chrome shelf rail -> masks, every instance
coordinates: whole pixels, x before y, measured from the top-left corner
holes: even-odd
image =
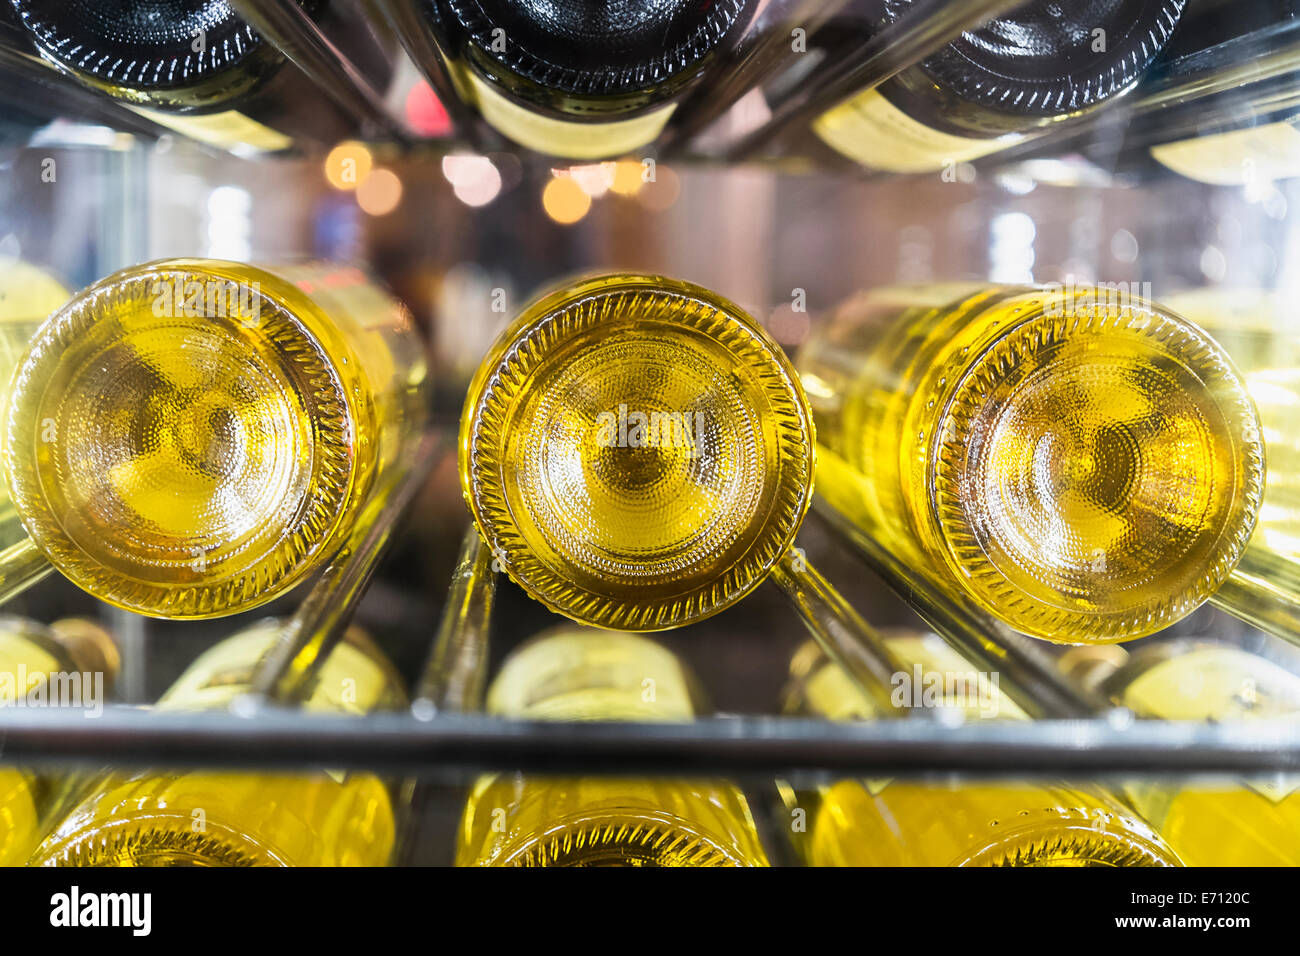
[[[814,773],[925,775],[955,773],[982,777],[1010,774],[1054,777],[1244,775],[1300,772],[1300,727],[1294,721],[1215,724],[1133,720],[1126,710],[1102,720],[982,721],[953,726],[936,721],[906,720],[842,723],[771,717],[712,718],[669,724],[516,722],[474,714],[444,714],[426,721],[407,714],[378,713],[363,717],[318,716],[271,707],[247,717],[229,713],[189,713],[110,707],[95,720],[74,709],[0,708],[0,762],[19,765],[80,765],[133,767],[330,768],[421,775],[502,770],[590,774],[653,773],[763,776]]]

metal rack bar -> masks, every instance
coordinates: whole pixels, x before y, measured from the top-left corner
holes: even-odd
[[[749,159],[791,129],[807,123],[849,97],[870,89],[939,50],[962,34],[978,27],[990,18],[1015,6],[1023,0],[919,0],[913,6],[913,11],[875,34],[861,48],[853,59],[829,68],[795,94],[775,106],[769,121],[728,148],[724,157],[730,161]]]
[[[252,719],[225,712],[189,713],[113,707],[91,720],[83,710],[0,708],[0,759],[21,766],[78,764],[152,767],[331,768],[406,774],[511,770],[592,774],[645,774],[770,775],[809,772],[918,775],[955,772],[976,776],[1015,774],[1050,776],[1245,774],[1300,771],[1300,729],[1293,720],[1222,723],[1146,721],[981,721],[953,727],[922,719],[840,723],[780,718],[708,718],[689,723],[516,722],[474,714],[446,714],[425,722],[407,714],[381,713],[360,717],[318,716],[276,708],[261,710]]]
[[[808,564],[795,549],[789,549],[772,571],[772,579],[781,588],[827,657],[845,671],[868,697],[881,714],[894,714],[894,705],[891,698],[891,675],[909,670],[902,662],[895,659],[882,639],[814,567]]]
[[[237,13],[279,49],[281,53],[313,81],[325,94],[362,124],[374,124],[387,136],[401,144],[409,142],[408,134],[388,113],[381,97],[356,67],[326,36],[295,0],[229,0]]]
[[[694,139],[743,97],[773,76],[788,62],[791,51],[791,31],[795,26],[804,28],[810,36],[847,4],[848,0],[785,0],[762,9],[757,22],[746,31],[731,54],[731,63],[717,71],[717,81],[707,83],[683,103],[659,144],[667,157],[686,150]]]
[[[1033,639],[1015,633],[968,606],[955,604],[914,574],[908,574],[901,561],[818,496],[814,500],[814,512],[852,545],[865,562],[937,632],[975,666],[1001,674],[1000,689],[1031,717],[1084,718],[1110,709],[1106,701],[1071,682],[1035,644]]]
[[[432,650],[412,706],[412,713],[422,719],[429,719],[437,713],[474,711],[481,708],[487,672],[488,645],[497,578],[493,558],[475,525],[471,523],[465,533],[458,563]]]
[[[394,528],[428,478],[436,460],[441,441],[435,433],[426,433],[418,440],[404,462],[391,468],[389,476],[373,489],[346,542],[323,571],[299,609],[286,624],[279,639],[252,677],[250,697],[261,702],[296,703],[309,694],[321,666],[342,636],[392,536]]]

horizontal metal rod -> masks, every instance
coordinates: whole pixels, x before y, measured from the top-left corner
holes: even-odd
[[[260,709],[245,717],[227,713],[190,713],[111,707],[94,719],[75,709],[0,708],[0,762],[11,765],[148,767],[331,768],[409,774],[504,770],[594,774],[768,775],[806,772],[921,775],[954,772],[975,776],[1018,775],[1055,776],[1252,774],[1300,771],[1300,726],[1283,720],[1222,723],[1140,721],[1119,710],[1112,719],[1081,721],[976,721],[955,727],[921,719],[842,723],[770,717],[711,718],[676,724],[514,722],[475,714],[444,714],[424,722],[408,714],[386,713],[362,717],[316,716],[275,708]]]

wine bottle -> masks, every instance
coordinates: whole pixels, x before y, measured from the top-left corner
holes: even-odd
[[[461,866],[763,866],[767,864],[744,794],[726,781],[612,778],[555,778],[506,774],[482,777],[473,788],[462,819],[455,862]],[[666,648],[635,634],[562,627],[537,637],[510,654],[488,692],[488,712],[521,720],[688,721],[694,717],[696,695],[684,666]]]
[[[32,855],[30,866],[376,866],[388,864],[396,840],[395,804],[388,785],[372,775],[359,773],[274,774],[208,771],[108,773],[86,783],[73,806]],[[156,704],[159,710],[203,711],[227,707],[238,695],[249,691],[254,670],[280,635],[280,622],[268,618],[224,640],[198,658]],[[304,709],[358,714],[406,705],[400,677],[365,633],[353,627],[325,661]]]
[[[78,81],[128,105],[152,121],[203,143],[238,152],[258,153],[286,150],[299,139],[327,145],[356,133],[356,123],[222,0],[12,0],[21,22],[46,60]],[[389,52],[353,5],[335,0],[302,0],[301,5],[336,47],[378,88],[386,86],[392,70]]]
[[[1245,384],[1258,410],[1266,453],[1266,478],[1259,520],[1237,567],[1213,596],[1213,602],[1258,626],[1282,636],[1300,636],[1300,424],[1296,420],[1296,409],[1300,407],[1300,336],[1295,329],[1289,304],[1279,292],[1227,288],[1196,290],[1166,297],[1167,306],[1209,331],[1243,372]]]
[[[0,408],[7,401],[9,384],[15,367],[40,324],[71,297],[69,291],[48,273],[24,261],[6,258],[0,260]],[[0,596],[5,600],[48,572],[48,567],[38,561],[25,568],[21,557],[27,549],[25,532],[4,485],[0,482]]]
[[[1122,287],[971,288],[938,285],[874,291],[852,299],[801,351],[797,361],[814,411],[819,441],[819,490],[827,502],[955,600],[972,604],[1023,633],[1063,643],[1124,641],[1154,632],[1183,618],[1216,591],[1237,563],[1255,524],[1263,488],[1263,454],[1258,419],[1241,377],[1221,348],[1200,329]]]
[[[420,424],[424,379],[423,348],[406,311],[356,269],[322,265],[265,268],[210,260],[167,260],[124,270],[82,291],[42,325],[16,369],[5,421],[5,470],[13,503],[37,551],[80,587],[119,607],[159,617],[215,617],[258,606],[296,584],[332,555],[381,471],[398,463],[406,439]]]
[[[631,3],[621,0],[539,2],[535,0],[423,0],[431,26],[448,34],[452,70],[465,96],[492,127],[519,145],[551,155],[577,159],[602,159],[625,154],[653,141],[668,122],[678,102],[710,67],[733,32],[743,27],[754,4],[747,0],[663,0],[653,3]]]
[[[913,173],[933,171],[994,153],[1063,122],[1083,116],[1129,91],[1152,63],[1178,23],[1184,0],[1116,0],[1100,3],[1068,4],[1031,0],[965,34],[934,55],[824,113],[813,123],[814,132],[833,149],[862,165],[888,172]],[[910,14],[914,0],[864,0],[858,13],[879,29]]]
[[[120,665],[116,646],[109,634],[90,621],[79,619],[60,620],[47,627],[34,621],[9,615],[0,615],[0,707],[29,706],[36,702],[43,706],[103,706],[102,696],[111,685]],[[41,836],[41,828],[59,796],[58,780],[23,768],[0,766],[0,866],[15,866],[24,863]],[[65,689],[79,699],[61,699]]]
[[[1256,720],[1300,722],[1300,676],[1264,657],[1229,644],[1192,639],[1158,644],[1135,651],[1127,661],[1097,682],[1111,700],[1142,717],[1172,720],[1228,722]],[[1160,830],[1180,857],[1191,866],[1300,866],[1300,778],[1293,774],[1278,774],[1222,783],[1151,781],[1134,782],[1125,789],[1135,807]]]
[[[1244,4],[1210,0],[1192,6],[1164,59],[1152,72],[1152,80],[1208,87],[1221,77],[1219,93],[1171,103],[1134,125],[1129,137],[1131,146],[1144,150],[1159,166],[1200,182],[1222,185],[1250,185],[1300,175],[1300,98],[1296,94],[1300,65],[1300,2],[1281,0]]]
[[[811,417],[794,369],[759,324],[733,304],[698,286],[654,276],[624,274],[595,278],[559,289],[529,306],[495,343],[473,379],[461,419],[460,466],[464,496],[482,533],[504,570],[534,598],[579,622],[627,630],[663,630],[707,617],[734,603],[759,584],[791,543],[810,501],[813,463]]]
[[[1035,782],[939,783],[881,779],[838,781],[813,794],[789,790],[792,811],[802,808],[807,815],[806,831],[795,841],[810,866],[1173,866],[1180,862],[1158,833],[1110,795],[1080,787]],[[1025,715],[1006,699],[987,675],[979,675],[935,636],[903,631],[887,631],[882,636],[896,657],[913,665],[913,673],[898,674],[894,690],[908,703],[914,699],[917,679],[936,688],[936,706],[957,708],[972,720],[993,715],[1006,719],[1025,719]],[[871,719],[881,716],[860,688],[810,641],[794,657],[786,708],[796,713],[831,720]]]

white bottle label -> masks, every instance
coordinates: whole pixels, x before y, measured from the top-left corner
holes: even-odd
[[[1195,138],[1154,147],[1149,151],[1155,160],[1175,172],[1199,182],[1218,185],[1242,185],[1300,176],[1300,130],[1290,122],[1278,122],[1257,127]]]
[[[877,91],[869,90],[824,113],[813,124],[814,131],[832,148],[862,165],[889,172],[914,173],[938,171],[950,163],[966,162],[998,151],[1024,138],[1018,134],[992,139],[962,137],[936,130],[917,121],[896,107]]]

